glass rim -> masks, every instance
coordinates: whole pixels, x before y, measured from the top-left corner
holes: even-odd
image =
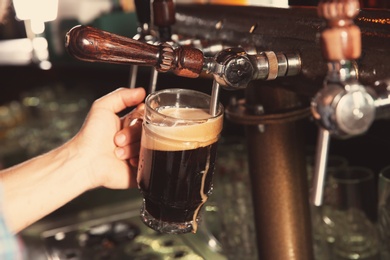
[[[386,166],[380,170],[379,174],[379,178],[385,181],[390,183],[390,165]]]
[[[336,181],[339,183],[348,184],[355,184],[373,179],[374,175],[374,173],[370,168],[361,166],[345,166],[345,167],[338,169],[331,173],[331,177]],[[340,177],[340,173],[347,173],[349,177]],[[356,171],[360,174],[353,174],[354,171]]]
[[[218,109],[216,115],[213,115],[209,114],[210,116],[206,118],[200,119],[184,119],[172,116],[166,115],[161,113],[157,110],[150,106],[150,100],[158,95],[165,93],[174,93],[179,94],[181,93],[186,94],[190,94],[190,93],[202,96],[203,97],[208,99],[210,104],[211,104],[211,96],[203,92],[195,90],[190,89],[176,88],[166,88],[168,89],[164,89],[156,91],[148,95],[145,100],[145,106],[153,112],[165,118],[178,119],[184,121],[192,121],[190,122],[202,121],[217,118],[223,115],[224,113],[223,105],[219,102],[218,103]]]

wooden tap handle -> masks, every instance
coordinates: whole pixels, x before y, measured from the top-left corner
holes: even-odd
[[[323,30],[321,36],[322,50],[324,58],[329,61],[352,60],[359,58],[361,54],[361,33],[359,27],[354,24],[353,20],[357,15],[359,11],[359,0],[322,0],[318,6],[318,12],[319,16],[324,18],[327,22],[327,28]]]
[[[167,43],[163,43],[156,45],[149,44],[87,26],[79,25],[72,28],[66,35],[65,46],[69,54],[80,60],[92,62],[101,62],[121,64],[127,64],[145,66],[154,66],[158,71],[163,72],[171,71],[180,76],[193,78],[199,76],[203,69],[204,58],[203,54],[200,50],[190,47],[179,47],[175,49]]]

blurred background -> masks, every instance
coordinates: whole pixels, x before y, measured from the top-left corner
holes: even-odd
[[[65,35],[73,26],[81,24],[91,26],[120,35],[132,38],[137,34],[139,26],[133,0],[13,0],[4,21],[0,25],[0,169],[8,167],[45,152],[69,140],[79,129],[93,100],[119,87],[128,87],[130,80],[130,66],[100,63],[91,63],[77,60],[68,54],[64,47]],[[237,220],[226,219],[227,223],[218,221],[216,210],[220,204],[219,199],[230,193],[241,197],[241,203],[234,201],[234,205],[226,204],[224,212],[243,206],[239,212],[241,219],[253,219],[250,193],[240,194],[250,188],[247,165],[246,167],[245,132],[244,126],[225,121],[221,142],[221,153],[215,185],[215,197],[211,199],[208,208],[207,222],[210,229],[204,232],[208,238],[218,235],[216,242],[224,241],[226,248],[240,247],[243,243],[251,256],[256,255],[256,246],[249,241],[255,241],[253,224],[239,230],[229,230],[242,235],[241,240],[232,241],[224,230]],[[343,157],[350,164],[370,168],[377,175],[383,167],[389,164],[390,142],[388,136],[390,125],[388,121],[380,121],[375,123],[365,135],[346,140],[332,140],[331,154]],[[111,205],[113,201],[127,201],[140,198],[137,190],[118,191],[102,190],[95,190],[81,196],[49,216],[45,220],[57,219],[85,210],[107,205]],[[318,0],[176,0],[174,4],[226,5],[259,6],[281,8],[288,8],[294,6],[317,6]],[[176,76],[169,73],[159,73],[157,88],[191,88],[211,93],[212,78],[203,76],[195,80]],[[313,122],[308,120],[305,127],[307,131],[305,137],[308,157],[313,154],[316,143],[317,128]],[[150,69],[141,66],[138,71],[137,86],[148,88],[150,78]],[[390,5],[387,0],[360,0],[361,7],[388,9]],[[241,99],[245,92],[240,90],[235,92],[221,91],[220,101],[226,106],[232,99]],[[372,156],[367,156],[371,151],[376,153]],[[230,186],[225,183],[233,183],[237,186]]]

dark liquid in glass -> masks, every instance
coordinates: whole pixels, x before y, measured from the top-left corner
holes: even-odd
[[[145,208],[147,212],[155,218],[167,222],[189,222],[195,220],[199,211],[205,200],[204,196],[208,196],[212,190],[212,178],[215,166],[215,160],[217,145],[217,141],[213,144],[195,149],[179,151],[157,151],[141,147],[141,152],[138,176],[138,182],[145,201]]]

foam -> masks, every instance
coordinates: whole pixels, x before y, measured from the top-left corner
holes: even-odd
[[[143,135],[141,145],[146,148],[155,150],[170,151],[195,149],[199,147],[203,147],[211,144],[217,141],[220,133],[222,130],[223,120],[223,116],[207,119],[211,116],[206,111],[198,109],[190,109],[182,108],[180,109],[170,108],[158,112],[170,116],[185,119],[195,119],[201,121],[199,124],[171,126],[161,126],[150,124],[146,124],[144,121],[143,130]]]

